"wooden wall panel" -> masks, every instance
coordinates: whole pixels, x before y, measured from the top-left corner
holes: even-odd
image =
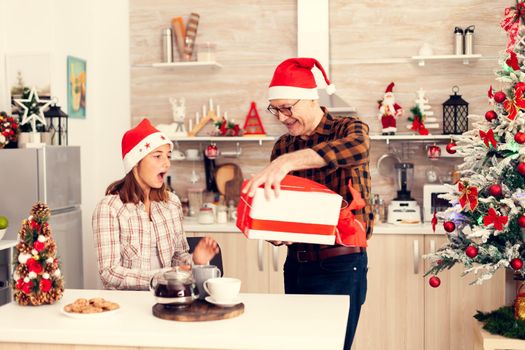
[[[189,2],[165,0],[130,0],[131,63],[131,118],[134,125],[144,116],[149,116],[154,123],[168,123],[172,120],[168,97],[186,97],[188,117],[193,118],[211,96],[231,118],[242,123],[252,100],[256,102],[268,134],[276,137],[286,131],[272,116],[265,112],[267,87],[276,65],[284,59],[296,55],[296,0],[272,0],[226,1],[196,0]],[[330,0],[331,77],[340,96],[356,107],[360,116],[367,122],[374,133],[380,130],[377,118],[377,100],[381,98],[388,83],[394,81],[397,101],[407,110],[403,121],[398,121],[398,130],[405,130],[409,111],[418,88],[425,89],[434,111],[441,123],[441,105],[448,97],[453,85],[458,85],[463,96],[470,104],[471,113],[481,114],[488,110],[486,92],[489,85],[499,86],[492,75],[497,66],[497,54],[505,48],[506,36],[498,25],[508,1],[474,0],[451,1],[365,0],[360,1]],[[170,18],[180,15],[186,18],[192,11],[201,14],[197,43],[210,42],[217,44],[217,59],[224,67],[220,69],[163,70],[140,67],[140,65],[159,61],[161,56],[161,29],[169,24]],[[436,54],[450,54],[453,49],[453,30],[455,26],[465,27],[472,24],[476,26],[474,37],[474,52],[484,54],[484,59],[465,66],[459,62],[429,62],[423,68],[408,58],[416,54],[424,41],[430,43]],[[425,170],[434,165],[445,178],[459,160],[448,158],[433,162],[426,158],[424,144],[413,144],[408,158],[416,164],[414,196],[421,201]],[[234,161],[240,165],[246,177],[263,168],[269,157],[272,143],[266,143],[261,147],[255,144],[242,144],[244,155]],[[395,194],[394,180],[377,175],[376,161],[387,149],[387,145],[376,140],[372,144],[371,166],[373,179],[373,191],[390,200]],[[192,162],[173,162],[171,172],[175,179],[175,187],[184,197],[192,167]],[[203,147],[207,145],[180,143],[181,149]],[[231,151],[236,144],[221,144],[220,148]],[[202,163],[195,164],[200,176],[204,177]],[[233,159],[219,159],[218,163],[229,162]]]

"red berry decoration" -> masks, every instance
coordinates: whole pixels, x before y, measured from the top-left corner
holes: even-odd
[[[473,258],[477,256],[478,254],[478,248],[477,248],[473,246],[468,246],[465,251],[465,252],[468,257]]]
[[[434,288],[435,288],[439,287],[441,282],[439,278],[436,276],[432,276],[429,280],[429,285]]]
[[[500,103],[504,102],[506,98],[506,94],[504,92],[500,91],[499,91],[494,94],[494,98],[495,102]]]
[[[519,258],[513,258],[510,263],[511,267],[515,270],[520,270],[523,266],[523,261]]]
[[[525,163],[521,162],[517,167],[517,171],[523,176],[525,176]]]
[[[502,193],[502,189],[500,185],[494,184],[495,185],[491,185],[488,190],[490,195],[496,197],[501,197]]]
[[[454,223],[455,222],[449,221],[445,222],[444,222],[443,226],[445,230],[445,231],[449,232],[449,233],[454,231],[456,227]]]
[[[452,142],[448,144],[447,143],[446,149],[447,153],[451,154],[455,154],[456,152],[455,148],[454,150],[453,148],[457,146],[456,143]]]
[[[514,140],[519,144],[524,144],[525,142],[525,133],[521,132],[519,132],[515,135]]]
[[[523,228],[524,226],[525,228],[525,216],[523,215],[522,215],[518,218],[517,222],[519,226]]]
[[[497,113],[495,111],[491,110],[486,112],[485,117],[487,121],[491,122],[497,118]]]

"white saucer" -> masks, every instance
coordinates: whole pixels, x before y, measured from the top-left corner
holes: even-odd
[[[241,302],[240,298],[236,298],[230,301],[226,302],[218,302],[213,299],[213,297],[209,296],[208,296],[204,299],[208,302],[215,305],[222,307],[231,307],[241,303]]]

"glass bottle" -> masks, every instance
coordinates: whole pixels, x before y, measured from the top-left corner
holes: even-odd
[[[167,180],[166,189],[170,192],[175,193],[175,192],[171,184],[171,176],[167,176]]]

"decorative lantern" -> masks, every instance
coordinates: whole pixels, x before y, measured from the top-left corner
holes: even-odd
[[[452,88],[454,95],[450,95],[449,99],[443,103],[443,134],[462,134],[468,130],[468,103],[462,99],[461,95],[458,95],[459,89],[457,85]]]
[[[45,113],[44,111],[44,116],[48,122],[48,132],[51,132],[51,139],[53,145],[68,145],[68,115],[64,112],[61,109],[55,102],[49,108]]]

